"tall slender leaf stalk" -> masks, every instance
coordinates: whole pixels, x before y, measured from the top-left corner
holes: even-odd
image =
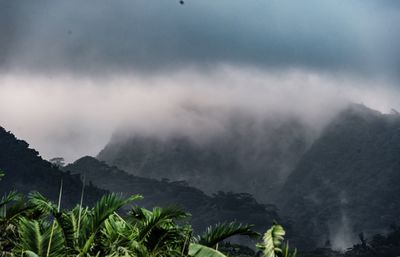
[[[51,246],[52,240],[54,234],[54,230],[56,225],[56,221],[54,220],[53,220],[51,230],[48,246],[47,250],[46,257],[49,257],[50,253]],[[63,187],[63,180],[61,179],[59,194],[58,201],[57,212],[60,212],[61,203]]]
[[[80,202],[79,207],[78,217],[77,232],[77,238],[79,238],[80,229],[81,217],[82,209],[84,194],[85,185],[86,177],[86,173],[85,171],[83,178],[81,194]]]

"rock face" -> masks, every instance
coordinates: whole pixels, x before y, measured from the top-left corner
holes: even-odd
[[[324,131],[298,163],[297,167],[289,176],[280,194],[281,211],[294,220],[296,232],[304,235],[304,240],[299,244],[304,245],[311,242],[323,244],[328,240],[334,248],[341,248],[349,246],[356,240],[359,233],[364,231],[367,235],[377,232],[381,232],[400,219],[400,117],[397,113],[384,115],[360,105],[354,105],[338,115]]]
[[[5,175],[0,182],[0,191],[1,195],[12,190],[16,190],[26,194],[32,191],[38,191],[54,201],[58,199],[59,189],[61,180],[63,180],[63,189],[62,206],[67,208],[79,203],[82,186],[79,176],[73,176],[63,172],[49,162],[42,159],[37,151],[30,149],[28,143],[22,140],[19,140],[12,134],[0,126],[0,170],[4,171]],[[85,197],[84,199],[86,204],[92,204],[103,195],[106,191],[90,186],[85,189]]]
[[[314,134],[300,122],[294,119],[278,120],[273,120],[258,122],[250,118],[237,118],[230,121],[223,132],[214,134],[207,139],[200,142],[187,136],[177,135],[162,139],[155,137],[135,135],[127,137],[116,135],[104,149],[97,155],[99,159],[116,166],[134,175],[151,178],[165,178],[175,181],[183,180],[196,187],[210,194],[220,190],[224,191],[245,192],[252,194],[258,201],[266,203],[275,200],[275,194],[293,169],[310,144]]]
[[[226,221],[236,221],[244,223],[254,224],[256,229],[263,233],[274,220],[280,220],[276,212],[276,208],[271,205],[264,205],[257,203],[251,195],[247,194],[224,193],[220,192],[212,196],[208,196],[198,189],[189,186],[184,182],[170,182],[165,180],[161,181],[155,179],[143,178],[129,174],[115,167],[111,167],[104,163],[92,157],[84,157],[69,165],[63,168],[73,174],[85,174],[87,182],[110,191],[123,193],[127,195],[136,194],[140,194],[145,197],[137,204],[149,208],[156,206],[168,206],[173,205],[181,207],[192,214],[191,223],[196,231],[203,231],[208,225]]]

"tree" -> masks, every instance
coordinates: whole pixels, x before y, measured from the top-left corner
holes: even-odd
[[[55,157],[49,160],[49,162],[50,162],[55,166],[59,168],[61,168],[65,166],[65,159],[62,157]]]

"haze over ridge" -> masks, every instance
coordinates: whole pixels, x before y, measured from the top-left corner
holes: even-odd
[[[399,52],[400,34],[398,30],[400,8],[397,1],[326,1],[309,0],[301,3],[285,1],[188,1],[183,7],[173,1],[84,1],[40,0],[32,2],[16,0],[0,2],[0,118],[1,124],[31,142],[45,157],[64,156],[70,161],[86,154],[96,154],[105,144],[116,129],[124,128],[154,134],[159,127],[167,131],[177,130],[192,134],[199,127],[220,128],[226,114],[240,110],[258,118],[270,115],[294,114],[319,127],[347,101],[362,103],[386,113],[392,108],[398,108]]]

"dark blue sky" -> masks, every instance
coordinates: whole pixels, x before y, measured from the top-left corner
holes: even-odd
[[[36,72],[108,73],[137,71],[148,72],[170,71],[191,65],[201,68],[211,68],[216,64],[227,64],[253,66],[270,69],[298,68],[334,72],[354,73],[362,76],[369,75],[397,77],[400,71],[400,10],[398,1],[382,0],[310,0],[300,1],[278,0],[188,0],[184,6],[173,0],[86,0],[38,0],[32,1],[14,0],[1,2],[0,15],[0,63],[4,70],[16,68]]]

